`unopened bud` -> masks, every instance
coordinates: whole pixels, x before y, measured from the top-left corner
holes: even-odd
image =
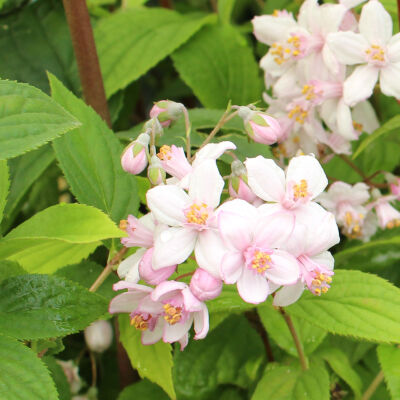
[[[79,370],[77,365],[71,360],[67,361],[61,360],[56,360],[57,364],[60,365],[67,379],[70,389],[72,395],[77,394],[83,386],[83,382],[79,375]]]
[[[141,279],[145,280],[148,284],[153,285],[157,285],[162,282],[166,280],[174,273],[176,269],[176,265],[166,267],[154,270],[152,266],[152,257],[154,248],[149,248],[145,253],[139,263],[139,274]]]
[[[148,163],[146,153],[150,138],[147,132],[139,135],[137,139],[127,146],[123,152],[121,158],[121,163],[122,167],[125,171],[135,175],[140,173],[144,170]]]
[[[234,160],[231,165],[232,174],[229,180],[229,184],[228,188],[230,196],[234,198],[238,198],[246,201],[252,204],[258,197],[253,193],[248,185],[247,171],[243,163],[239,160]]]
[[[213,299],[217,297],[221,293],[223,284],[222,285],[222,280],[218,279],[213,276],[208,272],[202,268],[198,268],[195,272],[191,279],[190,288],[192,292],[199,300],[204,301]]]
[[[84,330],[84,335],[86,343],[89,349],[94,352],[101,353],[108,349],[112,343],[113,333],[111,325],[109,321],[100,320],[94,322],[90,325]]]
[[[157,118],[160,122],[163,127],[167,127],[174,121],[180,118],[184,109],[183,104],[168,100],[163,100],[155,103],[150,112],[150,118]]]
[[[153,131],[156,136],[161,137],[163,134],[163,127],[159,120],[155,117],[153,117],[145,123],[143,129],[144,129],[148,132],[149,131]]]
[[[160,160],[157,156],[153,155],[148,169],[148,178],[150,182],[153,186],[161,185],[164,181],[165,183],[166,174],[161,164]]]

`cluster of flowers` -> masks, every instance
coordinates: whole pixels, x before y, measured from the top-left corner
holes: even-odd
[[[129,313],[132,325],[142,331],[142,344],[152,344],[162,339],[166,342],[180,342],[182,349],[187,345],[189,328],[194,325],[195,339],[204,338],[209,330],[208,311],[205,302],[220,296],[224,284],[236,284],[240,296],[245,302],[256,304],[264,302],[269,294],[273,293],[275,306],[285,306],[295,302],[305,289],[318,296],[327,292],[332,280],[334,261],[328,249],[339,242],[338,228],[333,215],[314,201],[326,188],[328,181],[318,160],[313,155],[303,155],[292,158],[285,172],[273,160],[262,157],[247,158],[243,165],[238,159],[234,161],[228,186],[229,196],[221,203],[224,181],[219,172],[216,161],[223,153],[237,148],[232,142],[209,143],[200,148],[193,158],[185,156],[183,147],[162,146],[156,157],[154,145],[146,146],[149,142],[154,143],[154,137],[161,124],[168,125],[179,108],[185,114],[184,106],[171,102],[156,103],[151,113],[153,119],[144,126],[147,131],[126,148],[122,156],[122,168],[132,173],[141,173],[149,160],[148,176],[153,186],[147,193],[147,205],[150,212],[139,219],[131,215],[120,224],[128,235],[121,240],[125,247],[140,247],[119,265],[118,274],[123,280],[113,286],[115,290],[129,289],[116,296],[110,303],[110,313]],[[196,261],[196,269],[190,273],[190,285],[178,280],[182,277],[168,280],[190,257]],[[238,113],[247,115],[250,109],[240,107]],[[139,280],[156,287],[139,284]],[[265,129],[274,129],[271,122]],[[165,180],[166,172],[172,177]]]
[[[329,146],[334,153],[347,154],[351,152],[350,141],[357,139],[362,132],[371,133],[379,126],[374,110],[368,101],[378,80],[383,94],[400,98],[400,48],[400,34],[392,35],[392,19],[378,0],[371,0],[363,6],[358,22],[351,8],[363,2],[363,0],[340,0],[339,4],[318,4],[317,0],[307,0],[301,5],[297,20],[288,11],[277,11],[272,15],[265,15],[253,18],[254,34],[259,41],[270,46],[266,55],[261,59],[260,66],[265,72],[265,81],[269,94],[264,93],[264,99],[269,105],[267,112],[278,120],[281,129],[278,141],[277,153],[286,157],[293,156],[299,148],[308,153],[318,153],[321,144]]]

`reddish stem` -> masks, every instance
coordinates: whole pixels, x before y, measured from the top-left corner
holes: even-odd
[[[175,279],[175,280],[179,280],[184,278],[185,277],[191,276],[193,275],[195,271],[191,271],[193,272],[186,273],[181,275],[176,278]]]

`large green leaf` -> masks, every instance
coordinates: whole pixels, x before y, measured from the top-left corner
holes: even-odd
[[[40,400],[58,400],[57,392],[48,370],[34,352],[21,343],[14,339],[0,335],[0,396],[2,400],[15,400],[19,399]]]
[[[39,272],[50,273],[67,264],[78,262],[92,252],[104,239],[121,237],[124,233],[101,211],[92,207],[80,204],[61,204],[48,208],[29,219],[10,232],[7,236],[0,240],[0,259],[9,259],[17,261],[29,272]]]
[[[175,352],[173,373],[175,389],[180,400],[204,400],[214,398],[218,385],[227,384],[233,384],[243,388],[249,388],[256,378],[260,366],[263,361],[265,351],[260,337],[243,316],[230,316],[202,340],[190,342],[184,352]]]
[[[46,352],[46,356],[42,358],[43,361],[49,370],[52,378],[56,386],[59,397],[59,400],[71,400],[71,396],[70,387],[65,374],[62,368],[52,356],[47,356],[48,352]]]
[[[89,204],[101,209],[111,216],[114,221],[118,221],[130,214],[136,213],[139,202],[135,178],[121,169],[120,160],[122,148],[118,140],[97,113],[65,88],[55,77],[49,76],[53,98],[66,108],[73,115],[82,122],[82,126],[70,134],[54,141],[54,147],[57,158],[73,193],[81,203]]]
[[[393,399],[400,399],[400,349],[398,346],[380,345],[377,349],[378,356],[381,367],[384,374],[387,385]]]
[[[5,207],[9,189],[10,184],[9,177],[9,172],[8,168],[7,161],[3,160],[0,160],[0,223],[1,221],[3,216],[3,212]]]
[[[278,310],[273,307],[270,301],[268,301],[257,307],[257,311],[264,326],[268,334],[277,344],[291,355],[297,357],[298,355],[294,341],[292,336],[283,317]],[[328,332],[302,319],[292,317],[293,323],[300,340],[303,345],[304,350],[306,354],[310,354],[318,347],[325,337]]]
[[[188,40],[207,20],[203,15],[195,14],[182,16],[174,11],[158,8],[145,8],[130,10],[115,14],[102,20],[95,28],[95,36],[97,40],[97,46],[106,90],[108,98],[117,91],[124,88],[138,78]]]
[[[214,108],[225,108],[230,100],[234,104],[243,105],[261,100],[262,84],[258,67],[251,48],[235,27],[228,25],[215,25],[205,27],[187,43],[175,52],[172,56],[175,66],[184,81],[192,90],[205,107]]]
[[[322,362],[316,362],[310,364],[310,370],[302,371],[298,365],[293,363],[289,366],[284,366],[273,363],[268,365],[266,371],[257,386],[251,400],[264,400],[268,399],[279,400],[329,400],[330,396],[329,389],[329,376]]]
[[[38,89],[26,84],[3,80],[0,80],[0,159],[11,158],[38,147],[79,126],[81,124],[76,119],[52,99]]]
[[[46,92],[50,91],[46,71],[49,71],[59,77],[71,90],[78,91],[80,86],[73,49],[62,3],[57,0],[40,0],[29,5],[7,17],[1,19],[1,24],[4,29],[0,29],[0,53],[5,55],[0,64],[0,77],[4,79],[10,79],[28,83]]]
[[[23,275],[27,273],[17,262],[6,260],[0,260],[0,282],[6,279],[14,276]]]
[[[129,400],[136,399],[140,400],[141,399],[168,400],[169,398],[161,388],[145,379],[141,380],[141,381],[131,385],[125,388],[119,395],[118,400]]]
[[[344,270],[336,270],[330,290],[325,294],[318,297],[308,292],[303,294],[300,300],[290,306],[286,307],[287,312],[333,333],[352,336],[378,342],[398,342],[400,335],[400,289],[394,286],[385,280],[374,275],[358,271]]]
[[[172,368],[173,364],[170,344],[161,341],[153,345],[141,345],[141,332],[130,325],[129,317],[122,314],[119,318],[120,340],[128,354],[133,367],[137,369],[141,378],[146,378],[162,387],[171,399],[176,399],[176,396],[172,380]]]
[[[4,280],[0,284],[0,332],[19,339],[34,339],[64,336],[81,330],[100,317],[107,311],[108,302],[101,296],[91,292],[77,284],[59,277],[44,275],[33,274],[31,275],[22,275]]]

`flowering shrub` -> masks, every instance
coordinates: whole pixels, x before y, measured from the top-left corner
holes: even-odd
[[[4,55],[0,73],[0,398],[5,400],[108,399],[161,399],[382,400],[400,398],[400,276],[398,271],[400,231],[400,143],[398,139],[400,90],[400,39],[395,4],[375,0],[332,3],[277,1],[173,1],[99,0],[36,1],[0,0],[0,46]]]

